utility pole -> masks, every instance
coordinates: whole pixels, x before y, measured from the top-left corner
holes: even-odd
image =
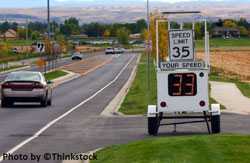
[[[50,44],[50,0],[47,0],[47,33],[48,41]],[[46,69],[47,63],[46,62],[49,56],[49,54],[46,54],[45,57],[45,61],[44,70],[46,74]],[[50,50],[47,50],[48,53]],[[49,48],[51,47],[46,47]],[[47,55],[47,59],[46,57]]]
[[[48,39],[50,40],[50,0],[47,0],[47,23],[48,27],[47,31],[48,35]]]
[[[149,4],[149,0],[147,0],[147,34],[148,32],[147,41],[146,49],[147,53],[147,90],[148,88],[147,92],[147,96],[148,104],[150,103],[150,11]]]

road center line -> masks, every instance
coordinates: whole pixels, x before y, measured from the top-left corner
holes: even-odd
[[[74,107],[57,118],[50,122],[42,128],[32,136],[23,141],[8,151],[7,154],[12,154],[31,141],[38,137],[49,128],[57,122],[65,117],[78,108],[86,103],[91,100],[99,94],[105,89],[111,85],[118,80],[118,79],[126,69],[133,60],[134,60],[135,56],[133,56],[128,62],[121,70],[113,80],[111,81],[105,86],[89,97]],[[4,161],[3,160],[3,154],[0,158],[0,162]]]

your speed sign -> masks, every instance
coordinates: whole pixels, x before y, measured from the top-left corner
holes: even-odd
[[[194,50],[193,35],[193,31],[191,30],[174,30],[169,32],[170,51],[170,61],[181,61],[190,60],[194,60]]]

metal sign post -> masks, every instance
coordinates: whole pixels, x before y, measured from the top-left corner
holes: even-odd
[[[148,131],[150,135],[157,135],[160,126],[169,125],[174,125],[176,131],[176,125],[191,123],[198,123],[205,122],[209,133],[220,133],[220,104],[215,104],[209,105],[209,86],[208,88],[209,72],[209,34],[207,30],[207,22],[203,20],[205,29],[205,58],[202,60],[196,60],[194,44],[195,24],[193,21],[192,29],[183,29],[183,25],[179,30],[171,29],[171,21],[168,26],[169,30],[169,53],[167,62],[164,62],[159,59],[159,22],[166,22],[166,20],[156,20],[156,47],[157,77],[157,105],[148,105]],[[200,120],[166,123],[160,123],[164,119],[198,119]],[[196,14],[200,12],[166,12],[169,14]],[[201,113],[203,115],[197,115],[197,113]],[[209,125],[210,121],[212,125]]]

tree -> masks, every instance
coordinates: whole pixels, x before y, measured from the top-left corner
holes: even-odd
[[[37,31],[33,31],[31,35],[31,39],[34,40],[38,40],[40,36],[40,33]]]
[[[244,26],[240,26],[239,28],[240,32],[240,35],[244,37],[247,36],[248,36],[248,31]]]
[[[224,19],[223,25],[224,27],[229,28],[236,28],[237,26],[237,24],[235,23],[236,22],[230,19],[226,19],[225,21]]]
[[[203,27],[202,23],[196,23],[195,26],[195,39],[202,39],[202,38],[204,34],[203,35],[204,30],[203,32]]]
[[[136,29],[137,29],[136,33],[140,33],[145,29],[147,28],[147,21],[146,23],[145,19],[141,19],[137,21],[135,25],[136,25]]]
[[[65,20],[64,24],[61,24],[60,27],[60,33],[65,34],[63,35],[69,36],[73,34],[75,35],[80,34],[80,30],[79,21],[75,18],[71,17],[71,18]]]
[[[17,32],[19,39],[26,39],[26,29],[22,28],[18,28],[17,31]]]
[[[161,22],[159,23],[158,24],[159,45],[159,52],[160,60],[162,60],[162,61],[166,59],[168,55],[168,43],[169,45],[168,38],[168,22]],[[151,14],[150,19],[150,35],[152,43],[152,54],[155,58],[156,56],[156,20],[159,19],[156,12],[156,14]],[[162,19],[166,21],[168,20],[166,19]]]
[[[59,44],[62,52],[65,53],[67,52],[67,47],[68,45],[65,37],[63,36],[65,35],[59,34],[58,35],[57,34],[55,38],[56,40]]]
[[[10,30],[10,24],[6,21],[4,22],[0,25],[0,31],[3,33],[7,31],[9,28]]]
[[[117,30],[117,38],[119,43],[123,45],[127,45],[129,42],[129,36],[130,32],[125,28],[124,27]]]
[[[223,21],[224,20],[220,19],[215,23],[215,26],[219,27],[223,27]]]
[[[103,35],[105,37],[110,37],[110,33],[111,34],[109,30],[107,29],[106,29]]]
[[[248,21],[244,18],[240,18],[240,19],[237,23],[238,26],[241,26],[246,28],[246,29],[250,27],[250,23],[248,23]]]

